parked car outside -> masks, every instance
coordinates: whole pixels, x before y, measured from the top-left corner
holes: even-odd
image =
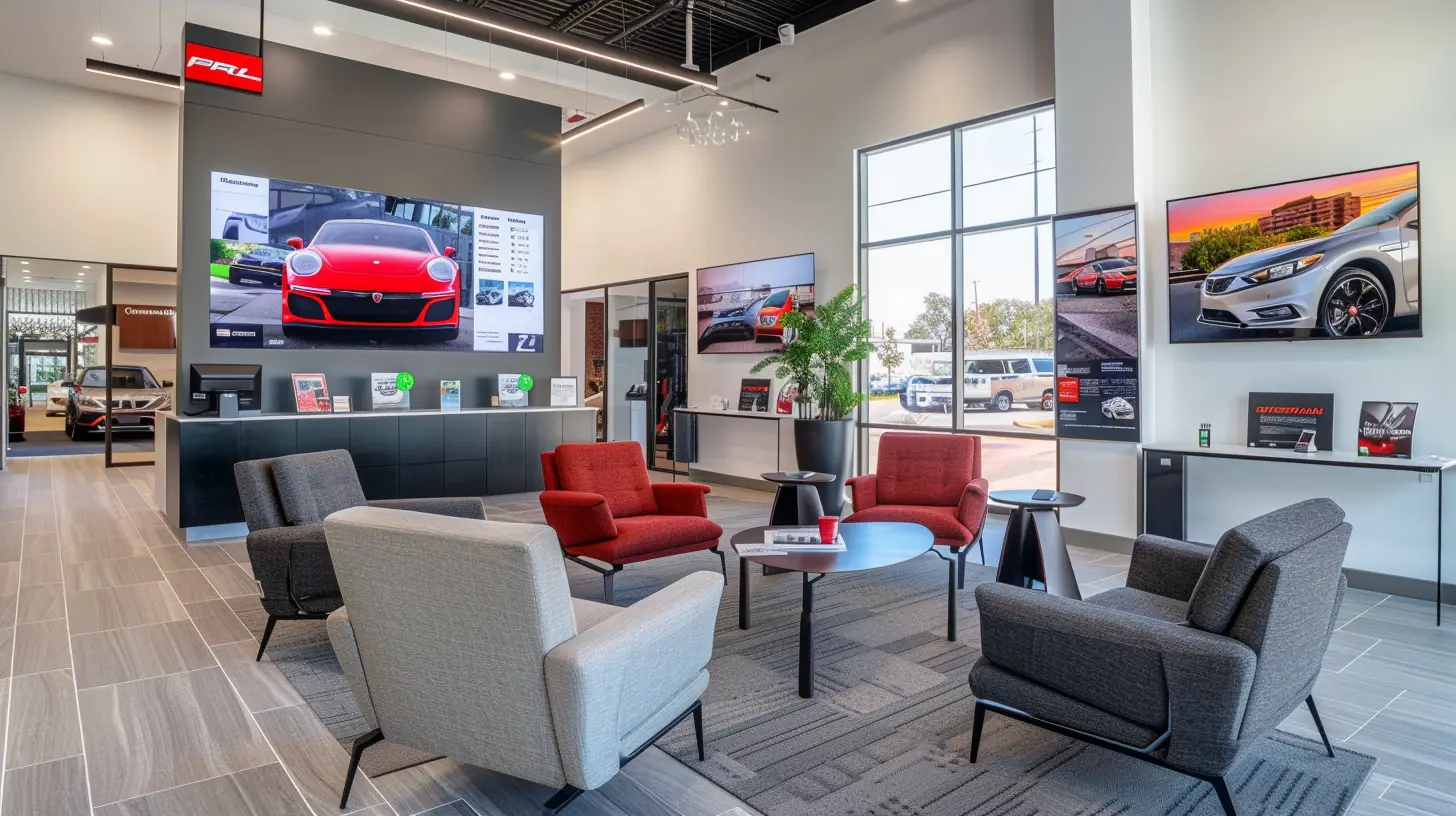
[[[166,389],[174,386],[171,381],[158,381],[146,366],[113,365],[111,389],[111,433],[150,433],[154,431],[156,411],[170,409],[171,403]],[[106,430],[107,397],[106,366],[94,366],[83,369],[69,393],[66,415],[65,432],[72,440],[80,440],[92,433]]]
[[[1248,253],[1222,264],[1201,282],[1199,323],[1235,329],[1291,329],[1320,330],[1331,336],[1364,336],[1380,334],[1389,319],[1419,313],[1419,240],[1418,193],[1414,190],[1395,196],[1325,236]]]
[[[963,408],[981,407],[1001,412],[1009,411],[1018,404],[1053,410],[1055,367],[1050,353],[1045,351],[998,351],[967,352],[963,370]],[[903,408],[911,412],[938,411],[950,412],[954,398],[951,374],[951,355],[947,352],[931,353],[931,369],[929,375],[911,375],[899,400]]]
[[[228,280],[232,285],[281,288],[284,265],[290,250],[266,245],[261,245],[234,257],[229,265]]]

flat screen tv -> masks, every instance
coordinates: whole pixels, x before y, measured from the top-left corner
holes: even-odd
[[[1412,163],[1168,201],[1170,341],[1174,343],[1376,337],[1420,337],[1419,163]]]
[[[696,273],[697,298],[698,352],[767,354],[782,350],[784,335],[782,317],[790,311],[812,312],[814,305],[814,255],[811,253],[700,269]]]
[[[211,176],[210,265],[211,347],[270,349],[370,349],[496,352],[542,352],[544,331],[543,216],[447,202],[215,171]]]

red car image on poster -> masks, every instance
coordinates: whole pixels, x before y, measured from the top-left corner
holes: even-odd
[[[288,337],[302,330],[337,328],[381,328],[406,330],[435,339],[453,339],[459,332],[459,267],[453,259],[455,247],[438,248],[428,232],[419,227],[365,219],[337,219],[323,223],[306,248],[301,238],[290,238],[287,243],[294,250],[287,256],[282,283],[282,331]]]

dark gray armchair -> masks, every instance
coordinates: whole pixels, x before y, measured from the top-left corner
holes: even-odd
[[[975,590],[982,624],[982,655],[969,674],[976,702],[971,759],[975,763],[986,710],[1163,766],[1212,783],[1227,815],[1238,813],[1225,778],[1245,750],[1303,704],[1307,705],[1330,756],[1334,755],[1311,695],[1346,586],[1341,569],[1351,530],[1340,507],[1326,498],[1295,504],[1232,528],[1212,547],[1144,535],[1135,541],[1127,585],[1078,602],[1003,584],[983,584]]]
[[[321,522],[331,513],[363,504],[474,519],[485,519],[484,504],[480,498],[432,498],[367,501],[349,453],[343,449],[240,462],[234,465],[237,485],[249,533],[246,542],[254,576],[260,587],[262,606],[269,616],[257,657],[260,661],[277,620],[322,619],[343,604]]]

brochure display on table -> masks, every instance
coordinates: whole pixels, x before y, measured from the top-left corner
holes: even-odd
[[[1056,435],[1060,438],[1136,442],[1140,440],[1138,272],[1139,268],[1136,208],[1130,206],[1058,216],[1052,221],[1055,291],[1054,346]]]
[[[1248,402],[1247,447],[1294,449],[1302,444],[1306,450],[1334,450],[1333,394],[1307,393],[1280,393],[1250,392]]]
[[[300,413],[329,412],[332,408],[325,376],[321,374],[296,374],[291,374],[292,378],[296,410]]]
[[[1390,402],[1366,401],[1362,405],[1358,435],[1357,451],[1360,456],[1410,459],[1414,427],[1418,404],[1413,402]]]
[[[529,386],[526,381],[530,378],[528,374],[498,374],[498,382],[497,405],[501,407],[525,407],[529,405]]]
[[[461,380],[442,380],[440,384],[440,410],[445,411],[460,411]]]
[[[579,405],[578,386],[578,380],[574,377],[552,377],[549,384],[550,390],[550,405],[554,407],[573,407]]]
[[[394,373],[371,373],[371,410],[408,410],[410,406],[409,388],[402,381],[408,374]],[[409,384],[412,385],[412,377]]]
[[[771,380],[767,379],[744,378],[741,382],[739,398],[738,411],[766,412],[769,410],[768,403],[771,387]]]

